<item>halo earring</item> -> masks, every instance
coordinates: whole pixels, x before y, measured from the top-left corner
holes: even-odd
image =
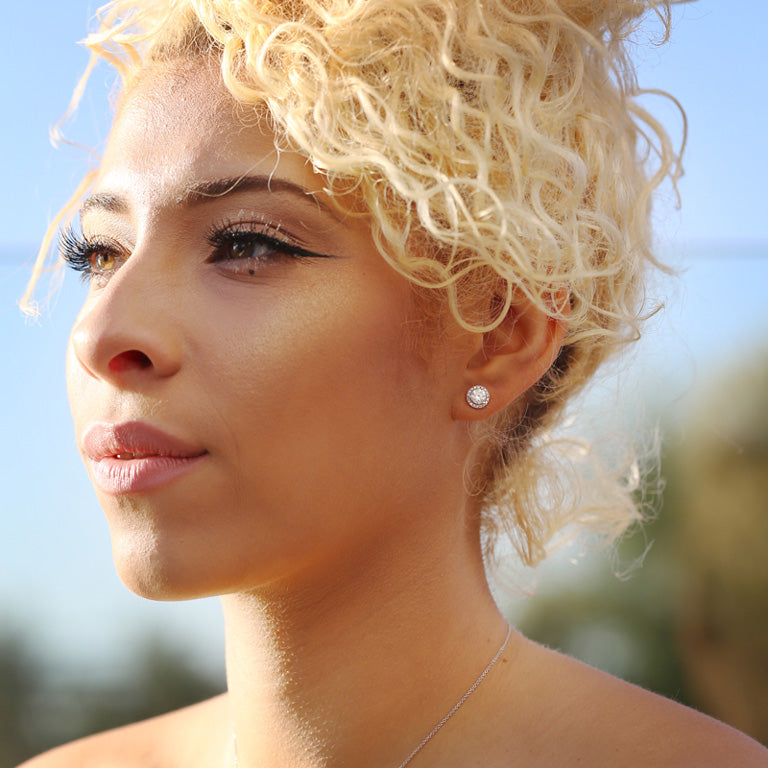
[[[466,398],[467,403],[473,408],[477,409],[481,409],[487,406],[490,400],[490,394],[487,388],[481,385],[474,385],[467,391]]]

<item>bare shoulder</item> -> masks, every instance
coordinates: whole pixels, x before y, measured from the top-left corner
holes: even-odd
[[[49,751],[24,763],[20,768],[129,768],[173,768],[178,765],[194,767],[199,765],[215,766],[225,752],[230,730],[225,696],[221,695],[192,706],[150,719],[84,738]]]
[[[694,710],[615,678],[561,654],[525,640],[519,656],[530,696],[545,690],[529,724],[545,758],[541,765],[605,765],[644,768],[650,764],[661,768],[694,765],[698,768],[768,768],[768,751],[755,741],[736,730]]]

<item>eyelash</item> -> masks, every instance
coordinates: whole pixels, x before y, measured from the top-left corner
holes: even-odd
[[[232,262],[252,262],[256,267],[281,259],[316,258],[326,258],[330,255],[310,251],[273,234],[280,228],[271,224],[244,222],[232,222],[228,220],[213,226],[206,236],[206,241],[214,251],[206,261],[212,264]],[[60,234],[60,254],[70,268],[79,273],[84,282],[100,279],[103,284],[118,267],[108,270],[100,269],[94,265],[93,260],[99,254],[113,257],[119,264],[129,256],[117,242],[97,237],[91,239],[76,233],[73,226],[69,226]],[[256,246],[262,246],[267,249],[256,255],[233,255],[232,248],[242,245],[251,250]],[[253,275],[258,269],[247,269],[248,274]]]

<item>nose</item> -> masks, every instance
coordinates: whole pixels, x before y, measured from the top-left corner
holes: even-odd
[[[70,345],[75,361],[92,377],[106,381],[124,389],[141,389],[158,380],[170,377],[179,371],[182,361],[182,336],[179,319],[170,298],[175,293],[157,270],[148,269],[134,254],[105,287],[91,291],[73,327],[70,338]]]

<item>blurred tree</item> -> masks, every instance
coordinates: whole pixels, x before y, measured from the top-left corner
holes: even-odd
[[[670,550],[669,520],[663,516],[620,544],[616,560],[605,559],[597,566],[593,564],[586,578],[572,580],[574,585],[534,597],[527,605],[518,626],[526,636],[619,677],[688,705],[694,703],[686,682],[674,619],[678,603],[676,565]],[[646,540],[654,541],[639,566],[625,579],[616,578],[615,562],[634,563],[647,547]]]
[[[16,765],[35,751],[36,741],[32,728],[31,714],[40,685],[36,666],[26,650],[21,637],[14,634],[9,634],[0,638],[0,765],[4,768]]]
[[[25,759],[58,745],[90,734],[147,718],[200,701],[223,691],[225,687],[223,676],[216,678],[197,669],[182,652],[157,639],[148,639],[132,654],[127,655],[125,666],[107,676],[95,670],[86,675],[59,669],[43,672],[45,666],[25,652],[20,640],[0,640],[0,768],[12,768]]]
[[[82,735],[93,733],[151,717],[192,704],[219,693],[225,689],[224,679],[213,680],[209,675],[203,674],[179,651],[158,640],[146,640],[135,654],[124,675],[110,685],[93,689],[85,688],[77,695],[90,702],[83,714]]]
[[[684,566],[680,570],[681,600],[678,618],[683,662],[696,703],[704,709],[768,744],[768,355],[763,355],[747,366],[730,373],[720,386],[698,405],[687,427],[685,450],[676,450],[669,468],[676,483],[670,483],[670,501],[677,515],[679,556]]]
[[[604,670],[709,713],[768,745],[768,355],[757,355],[752,362],[730,370],[706,398],[694,404],[668,442],[662,469],[666,479],[663,509],[657,520],[645,527],[645,534],[627,539],[618,546],[619,560],[625,562],[637,554],[637,539],[654,541],[642,568],[620,583],[607,566],[582,585],[531,599],[518,626],[526,635]]]

